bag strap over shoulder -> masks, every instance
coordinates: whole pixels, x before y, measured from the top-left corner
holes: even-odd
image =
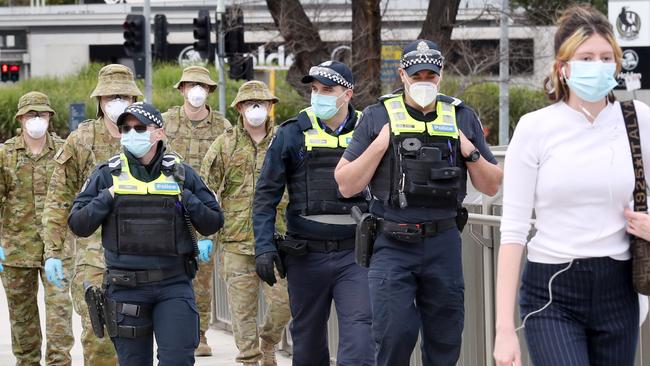
[[[627,132],[632,157],[633,167],[635,175],[635,183],[633,196],[634,200],[634,211],[640,211],[647,212],[647,183],[645,177],[639,129],[637,116],[633,101],[626,101],[620,103],[623,114],[625,125]]]
[[[627,132],[632,158],[635,180],[633,195],[634,201],[634,211],[647,212],[647,184],[644,172],[640,136],[637,116],[633,101],[626,101],[620,103]],[[632,259],[632,280],[635,290],[640,293],[646,295],[650,295],[650,243],[642,238],[630,235],[630,248]]]

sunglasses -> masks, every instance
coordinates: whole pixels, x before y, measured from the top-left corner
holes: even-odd
[[[43,112],[32,111],[25,113],[24,116],[29,119],[39,117],[43,118],[46,117],[50,118],[50,112]]]
[[[136,133],[143,133],[148,130],[146,125],[137,125],[133,126],[127,125],[122,125],[120,126],[119,127],[120,133],[125,134],[131,131],[132,129],[136,131]]]

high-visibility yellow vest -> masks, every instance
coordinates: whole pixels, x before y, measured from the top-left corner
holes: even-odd
[[[311,108],[307,108],[300,112],[305,112],[311,121],[312,128],[304,131],[306,149],[310,151],[314,148],[329,148],[333,149],[338,148],[347,148],[353,136],[353,131],[337,136],[333,136],[327,133],[320,125],[315,114]],[[357,118],[360,118],[362,113],[356,110]]]
[[[389,116],[392,135],[393,134],[397,136],[403,133],[424,133],[425,131],[432,136],[441,136],[459,139],[459,133],[456,121],[455,105],[437,100],[436,108],[437,118],[430,122],[419,121],[410,116],[407,110],[401,95],[394,97],[384,100],[384,104]]]
[[[120,175],[113,175],[113,179],[114,193],[124,195],[145,195],[149,194],[156,195],[178,195],[182,192],[179,185],[175,180],[173,175],[165,175],[162,171],[158,178],[150,182],[144,182],[137,179],[130,173],[129,165],[126,156],[122,153],[119,158],[115,157],[109,160],[109,165],[112,169],[119,163],[121,166]],[[181,164],[180,159],[173,155],[165,155],[163,158],[163,164]]]

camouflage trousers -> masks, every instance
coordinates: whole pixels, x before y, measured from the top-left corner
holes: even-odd
[[[280,342],[283,330],[290,318],[289,300],[286,279],[280,279],[277,273],[278,282],[273,286],[269,286],[260,280],[255,270],[255,257],[248,255],[243,255],[229,252],[225,252],[223,258],[224,267],[223,272],[227,287],[228,299],[236,345],[240,351],[235,362],[246,363],[252,363],[257,361],[262,357],[259,348],[259,342],[260,338],[271,344],[276,344]],[[263,292],[265,300],[268,306],[264,315],[263,323],[259,329],[257,322],[260,286]]]
[[[89,366],[114,366],[118,363],[114,347],[109,337],[97,338],[93,332],[88,312],[88,308],[84,298],[84,292],[83,281],[88,281],[94,285],[101,287],[105,270],[94,266],[86,265],[76,265],[75,271],[71,286],[74,309],[80,316],[82,320],[82,334],[81,338],[84,357],[84,365]]]
[[[193,287],[195,294],[196,303],[200,319],[200,343],[207,343],[205,333],[209,327],[211,319],[212,309],[211,304],[213,297],[213,290],[214,254],[209,262],[199,262],[199,270],[193,281]]]
[[[16,366],[31,365],[40,365],[42,336],[37,298],[39,274],[44,288],[45,298],[46,333],[46,350],[45,361],[46,365],[71,365],[70,351],[74,343],[71,320],[72,316],[72,307],[68,285],[61,290],[47,281],[43,268],[25,268],[5,266],[4,271],[0,274],[7,298],[11,328],[12,342],[12,350],[17,361]],[[64,263],[64,268],[70,268],[70,263]]]

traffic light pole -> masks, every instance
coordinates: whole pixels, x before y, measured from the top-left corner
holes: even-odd
[[[225,115],[226,111],[226,89],[224,65],[225,45],[225,31],[223,21],[223,15],[225,12],[225,7],[224,0],[218,0],[217,5],[217,17],[216,21],[217,25],[217,40],[218,46],[215,52],[215,64],[218,69],[219,79],[218,83],[219,97],[219,110],[221,114]]]
[[[145,97],[145,101],[149,103],[153,103],[152,94],[152,65],[151,42],[151,20],[150,22],[151,15],[150,4],[150,0],[144,0],[144,9],[143,14],[145,19],[144,24],[144,36],[145,68],[145,88],[144,93]]]

